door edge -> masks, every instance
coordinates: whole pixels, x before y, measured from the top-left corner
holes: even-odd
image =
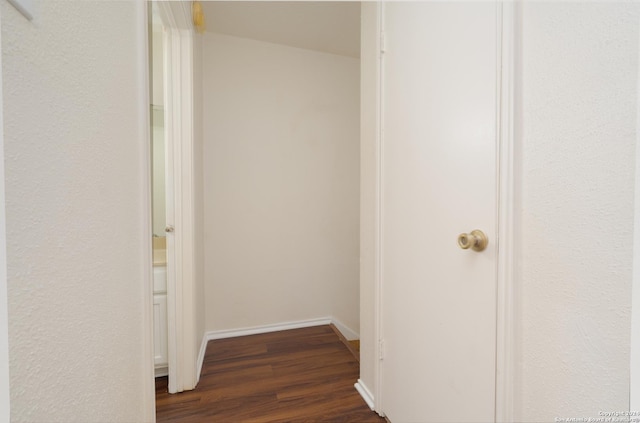
[[[497,218],[498,238],[497,264],[496,343],[495,422],[514,422],[514,401],[516,366],[516,271],[515,262],[517,255],[516,233],[517,225],[515,212],[516,196],[515,172],[516,168],[516,132],[515,117],[517,93],[519,85],[516,79],[518,65],[516,45],[519,38],[516,24],[519,7],[518,2],[499,2],[497,7],[498,21],[498,65],[500,79],[498,85],[499,104],[497,128],[499,136],[498,145],[498,214]]]
[[[174,241],[167,241],[167,307],[169,392],[174,393],[194,389],[199,379],[195,341],[197,337],[195,315],[195,271],[194,257],[195,251],[194,206],[194,179],[192,171],[194,158],[193,81],[193,62],[194,34],[190,3],[180,2],[158,1],[160,15],[165,28],[164,39],[165,69],[165,142],[173,157],[168,157],[167,162],[172,168],[173,182],[167,185],[167,194],[173,192],[173,222],[166,221],[176,229],[171,235]]]

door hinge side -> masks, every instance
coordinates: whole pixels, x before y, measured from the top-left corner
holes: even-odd
[[[386,35],[385,31],[381,31],[380,34],[380,53],[384,54],[386,51]]]
[[[385,356],[384,352],[385,342],[382,338],[380,341],[379,339],[379,359],[380,361],[384,360],[384,356]]]

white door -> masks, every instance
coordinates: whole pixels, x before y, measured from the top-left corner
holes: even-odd
[[[498,34],[498,5],[494,2],[388,2],[384,12],[385,52],[383,56],[382,275],[382,409],[392,423],[425,422],[493,422],[495,413],[497,200]],[[488,248],[481,252],[460,249],[457,242],[459,233],[482,230],[489,238]]]

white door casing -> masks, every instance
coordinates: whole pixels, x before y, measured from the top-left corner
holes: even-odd
[[[513,66],[513,6],[496,3],[387,3],[384,9],[382,85],[381,198],[381,303],[379,313],[383,343],[379,395],[376,406],[393,421],[509,421],[512,417],[512,380],[513,376],[512,277],[512,242]],[[456,244],[457,234],[479,228],[490,236],[489,247],[482,253],[461,250]],[[498,250],[498,228],[502,249]]]
[[[149,86],[150,82],[149,59],[149,40],[148,35],[149,20],[147,4],[143,2],[138,2],[136,8],[140,24],[137,28],[137,37],[139,69],[138,105],[140,120],[140,155],[141,159],[140,168],[141,175],[140,179],[143,183],[141,227],[141,236],[143,247],[141,255],[144,264],[142,277],[143,283],[143,313],[142,324],[145,329],[142,342],[144,357],[148,360],[145,366],[144,389],[142,396],[142,403],[145,421],[155,422],[155,397],[154,366],[153,362],[154,348],[153,329],[154,325],[153,316],[153,270],[152,247],[152,229],[151,218],[152,214],[151,195],[152,188],[151,177],[151,120],[149,102],[150,97]]]

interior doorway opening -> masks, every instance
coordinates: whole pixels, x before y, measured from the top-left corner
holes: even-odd
[[[322,50],[307,21],[343,22],[345,14],[337,10],[345,5],[322,2],[203,2],[209,32],[196,36],[191,24],[190,2],[157,2],[163,32],[164,50],[164,122],[167,202],[173,197],[174,204],[166,210],[165,226],[173,230],[166,235],[167,269],[167,369],[170,393],[194,388],[198,379],[207,340],[254,331],[270,331],[295,326],[334,323],[349,340],[359,338],[359,57],[359,3],[350,2],[352,25],[341,22],[356,38],[355,53]],[[288,23],[294,22],[294,32],[283,39],[267,38],[283,35],[277,31]],[[332,44],[344,49],[347,38],[334,40],[323,39],[321,45]],[[269,7],[278,8],[285,18],[264,17]],[[330,24],[314,29],[328,34],[342,33]],[[271,22],[270,30],[260,27],[257,35],[255,22]],[[252,65],[240,66],[243,59],[255,60]],[[220,22],[235,23],[225,30]],[[349,105],[340,104],[343,97],[349,97]],[[221,66],[236,64],[235,70]],[[247,32],[230,34],[239,28]],[[222,8],[211,14],[210,7]],[[239,14],[237,8],[249,9]]]
[[[156,377],[168,375],[167,304],[167,258],[165,229],[167,224],[166,217],[166,164],[164,110],[164,59],[163,24],[159,14],[157,3],[150,2],[149,6],[150,12],[150,75],[151,85],[150,94],[151,138],[152,198],[153,267],[154,329],[154,368]]]

